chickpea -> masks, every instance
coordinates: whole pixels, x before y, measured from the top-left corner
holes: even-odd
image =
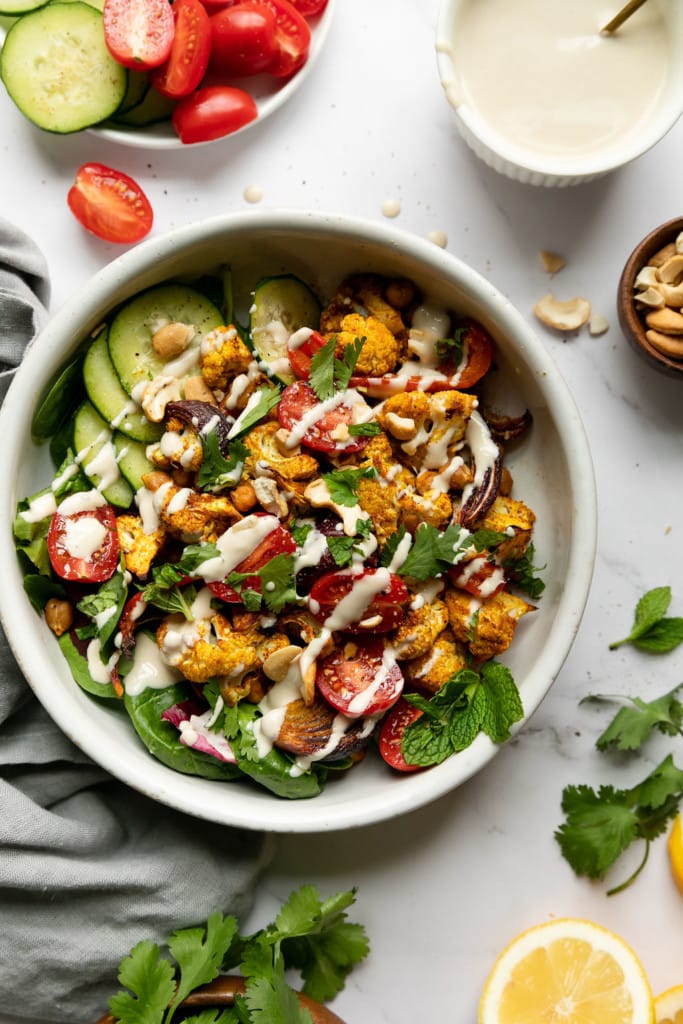
[[[245,481],[239,484],[230,494],[230,498],[235,508],[240,512],[245,512],[254,508],[258,501],[255,489],[250,482]]]
[[[68,630],[72,626],[74,619],[74,613],[73,608],[69,601],[56,598],[50,598],[45,605],[45,616],[47,624],[52,631],[59,637]]]

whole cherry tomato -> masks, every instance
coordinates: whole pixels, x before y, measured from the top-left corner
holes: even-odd
[[[403,675],[396,661],[388,656],[388,651],[379,639],[345,644],[337,647],[331,654],[317,661],[316,686],[320,694],[331,706],[351,718],[380,714],[392,707],[400,697],[403,687]]]
[[[85,228],[100,238],[111,242],[128,244],[139,241],[150,231],[153,221],[153,212],[149,200],[138,184],[124,173],[97,163],[87,163],[79,168],[75,181],[67,196],[67,203],[73,214]]]
[[[151,74],[151,84],[163,95],[173,98],[178,98],[188,95],[198,87],[204,76],[208,64],[211,51],[211,31],[209,15],[200,0],[174,0],[172,8],[175,26],[175,31],[172,47],[168,60]]]
[[[240,129],[258,116],[258,110],[252,97],[245,91],[235,87],[225,86],[207,86],[198,89],[178,102],[172,114],[172,122],[177,133],[183,143],[188,144],[208,141],[223,137]]]
[[[95,508],[64,515],[58,512],[53,515],[47,534],[47,548],[52,567],[59,576],[70,581],[85,582],[100,582],[108,580],[116,570],[119,558],[119,544],[114,509],[108,503]]]
[[[124,66],[138,70],[149,70],[162,64],[169,57],[174,35],[174,20],[171,6],[168,0],[105,0],[103,10],[103,24],[105,43],[113,57]]]
[[[211,43],[210,65],[213,72],[237,77],[268,72],[279,57],[278,28],[275,16],[270,8],[264,4],[249,4],[239,3],[219,11],[210,17]]]

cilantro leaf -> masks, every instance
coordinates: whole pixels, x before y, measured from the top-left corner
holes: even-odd
[[[234,916],[224,916],[218,911],[210,915],[204,928],[189,928],[175,932],[169,943],[169,951],[176,961],[180,970],[180,977],[176,994],[168,1009],[165,1019],[165,1024],[169,1024],[175,1008],[198,986],[209,983],[218,975],[224,958],[237,932],[237,922]]]
[[[603,879],[612,865],[638,835],[638,818],[632,807],[628,792],[604,785],[596,792],[588,785],[565,787],[561,805],[567,820],[554,832],[563,855],[577,874],[596,879]]]
[[[231,440],[242,438],[279,403],[281,395],[281,389],[279,385],[262,387],[251,395],[244,409],[238,418],[232,425],[228,435]]]
[[[344,346],[341,358],[334,360],[334,383],[337,390],[342,391],[347,389],[361,352],[366,341],[366,338],[355,338],[352,343]]]
[[[390,535],[385,542],[382,548],[380,558],[380,565],[387,568],[391,563],[401,542],[405,536],[406,532],[405,526],[401,523],[399,529]]]
[[[630,706],[625,706],[620,709],[596,742],[597,749],[603,751],[611,746],[620,751],[629,751],[638,750],[655,729],[666,735],[680,735],[683,722],[683,706],[675,696],[683,684],[679,684],[672,691],[650,702],[646,702],[639,698],[625,697]],[[598,702],[612,699],[597,695],[584,698],[583,702]]]
[[[144,940],[135,946],[127,957],[123,959],[119,967],[118,979],[130,992],[121,992],[111,997],[108,1004],[111,1012],[120,1024],[161,1024],[167,1006],[175,992],[174,970],[169,961],[161,958],[159,947],[149,940]]]
[[[302,548],[306,542],[306,538],[314,527],[312,522],[294,522],[290,528],[290,532],[298,548]]]
[[[333,336],[312,356],[308,382],[320,401],[325,401],[333,396],[336,391],[343,391],[347,389],[366,338],[356,339],[351,344],[344,346],[340,359],[335,357],[337,338]]]
[[[358,519],[356,523],[356,532],[355,536],[339,535],[330,535],[326,537],[327,546],[336,564],[340,569],[352,564],[354,555],[358,555],[362,558],[365,554],[361,541],[369,536],[372,530],[372,524],[371,520]]]
[[[609,650],[614,650],[625,644],[630,644],[652,653],[667,653],[683,642],[683,618],[670,618],[665,616],[671,602],[671,588],[666,586],[652,589],[644,594],[637,604],[632,629],[628,636],[609,645]]]
[[[516,722],[521,720],[524,712],[519,692],[510,671],[506,666],[494,661],[484,662],[480,669],[483,686],[481,688],[486,697],[486,701],[482,711],[481,727],[494,743],[504,743],[510,736],[510,728]]]
[[[228,458],[224,456],[220,449],[217,431],[211,431],[207,435],[199,434],[203,452],[203,460],[197,474],[197,484],[200,489],[214,492],[235,487],[240,481],[245,460],[249,454],[249,450],[239,439],[228,442]]]
[[[78,610],[93,620],[94,629],[92,635],[99,635],[101,648],[104,649],[119,628],[119,622],[128,594],[128,587],[125,581],[123,572],[118,569],[112,577],[101,585],[97,591],[81,599],[77,605]],[[102,616],[98,622],[94,621]]]
[[[194,575],[197,569],[202,563],[220,555],[219,549],[212,543],[188,545],[184,550],[178,562],[163,564],[152,569],[152,581],[141,588],[142,597],[148,604],[152,604],[164,611],[183,614],[189,622],[192,618],[190,607],[196,596],[196,588],[192,586],[178,586],[181,582]]]
[[[511,559],[503,563],[503,567],[516,587],[525,593],[533,600],[540,598],[545,589],[546,583],[536,575],[546,567],[534,565],[535,549],[531,542],[522,556],[516,559]]]
[[[435,343],[435,350],[439,360],[443,361],[447,360],[459,365],[463,355],[465,338],[467,334],[467,327],[461,327],[455,329],[453,333],[453,337],[438,339]]]
[[[286,553],[281,553],[269,560],[258,572],[261,582],[261,591],[265,605],[272,612],[279,612],[288,604],[295,602],[297,598],[295,586],[294,561],[294,555]]]
[[[348,431],[350,436],[359,436],[370,437],[379,435],[381,432],[381,427],[376,421],[368,421],[367,422],[357,423],[353,423],[348,426]]]
[[[361,479],[373,479],[376,475],[375,467],[370,466],[357,469],[348,468],[335,470],[322,474],[322,479],[325,483],[332,499],[336,503],[348,507],[352,507],[358,504],[358,487]]]
[[[413,545],[401,567],[397,570],[399,575],[425,581],[439,575],[459,561],[467,547],[471,544],[471,533],[461,526],[449,525],[443,532],[430,524],[422,523],[415,532]]]

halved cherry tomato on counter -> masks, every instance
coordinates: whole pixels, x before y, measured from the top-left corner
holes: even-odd
[[[47,548],[52,567],[59,576],[67,580],[82,582],[102,582],[108,580],[117,569],[119,558],[119,543],[114,509],[107,504],[66,515],[56,512],[53,516],[47,533]]]
[[[352,410],[350,406],[342,403],[324,413],[311,421],[301,439],[302,444],[314,450],[330,453],[342,451],[348,455],[362,451],[368,441],[367,437],[352,437],[341,443],[335,433],[341,426],[352,424]],[[296,381],[284,389],[277,410],[280,425],[290,430],[307,415],[312,415],[321,404],[314,390],[304,381]]]
[[[350,717],[381,714],[390,708],[400,697],[403,687],[403,676],[399,666],[380,640],[360,641],[353,640],[339,646],[330,655],[318,660],[315,681],[318,691],[333,708]]]
[[[150,70],[164,63],[170,53],[174,35],[174,20],[171,5],[167,0],[105,0],[103,10],[103,24],[105,43],[110,53],[121,65],[138,70]]]
[[[144,192],[134,180],[124,173],[97,163],[86,163],[79,168],[76,179],[67,196],[67,203],[73,214],[86,229],[101,239],[111,242],[127,244],[138,241],[150,232],[153,221],[152,207]]]
[[[267,5],[259,3],[239,3],[218,11],[210,17],[211,45],[210,65],[212,72],[227,76],[247,76],[269,71],[279,57],[278,28],[274,13]]]
[[[245,559],[237,565],[234,571],[238,573],[255,574],[243,582],[243,588],[261,592],[261,580],[257,573],[262,568],[272,559],[280,554],[292,554],[296,549],[296,543],[290,532],[284,526],[279,525],[267,535]],[[224,581],[208,582],[208,588],[214,595],[227,603],[241,603],[241,595]]]
[[[151,76],[151,84],[160,94],[173,98],[178,98],[188,95],[198,87],[203,78],[207,68],[211,51],[212,39],[209,15],[200,0],[175,0],[172,6],[175,28],[175,32],[169,57],[166,62],[155,70]]]
[[[310,377],[311,362],[313,357],[327,342],[326,338],[316,331],[312,331],[310,335],[302,344],[296,347],[288,349],[289,360],[292,369],[299,379],[306,380]]]
[[[178,102],[172,113],[172,121],[175,129],[182,142],[186,144],[208,141],[223,137],[240,129],[257,117],[258,111],[253,98],[242,89],[228,86],[207,86],[198,89]]]
[[[360,634],[386,633],[397,627],[404,618],[406,606],[411,598],[404,581],[396,574],[390,572],[388,584],[385,589],[374,597],[366,607],[360,609],[358,619],[342,629],[344,633]],[[324,624],[340,602],[363,580],[375,575],[378,570],[368,569],[358,573],[347,570],[342,570],[322,576],[314,584],[310,592],[311,607],[316,607],[315,617]]]
[[[422,711],[401,697],[392,708],[381,726],[379,737],[379,752],[384,761],[391,767],[402,772],[413,772],[421,770],[422,766],[408,764],[403,754],[402,745],[403,738],[406,728],[422,715]]]

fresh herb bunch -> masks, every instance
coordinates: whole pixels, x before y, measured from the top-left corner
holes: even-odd
[[[370,951],[364,927],[347,921],[346,911],[355,901],[355,888],[322,901],[315,887],[307,884],[291,894],[273,923],[249,936],[240,935],[236,917],[214,912],[203,926],[176,931],[167,944],[172,960],[162,956],[159,947],[148,939],[138,943],[119,965],[118,980],[128,991],[121,991],[109,1000],[109,1010],[121,1024],[171,1024],[182,1002],[197,988],[210,983],[220,974],[237,969],[246,979],[246,992],[236,996],[233,1008],[202,1010],[184,1020],[193,1024],[311,1024],[311,1013],[301,1005],[285,978],[285,971],[294,967],[303,978],[302,991],[317,1002],[330,1001],[344,986],[347,975]]]
[[[677,816],[683,796],[683,772],[674,763],[672,755],[668,756],[638,784],[628,789],[601,786],[597,791],[586,785],[564,787],[562,799],[565,822],[554,832],[562,853],[577,875],[602,880],[623,852],[636,840],[644,840],[644,857],[633,873],[622,883],[608,890],[608,896],[620,892],[633,883],[647,863],[651,842],[666,831],[669,822]],[[667,736],[683,735],[683,705],[677,696],[683,685],[679,684],[671,691],[649,702],[637,697],[588,696],[580,703],[622,701],[623,705],[596,741],[596,748],[603,752],[611,749],[625,753],[638,752],[655,731]],[[638,602],[631,632],[628,637],[610,644],[610,650],[628,643],[651,653],[662,653],[675,649],[683,640],[683,619],[666,617],[671,600],[670,587],[659,587],[649,591]]]

